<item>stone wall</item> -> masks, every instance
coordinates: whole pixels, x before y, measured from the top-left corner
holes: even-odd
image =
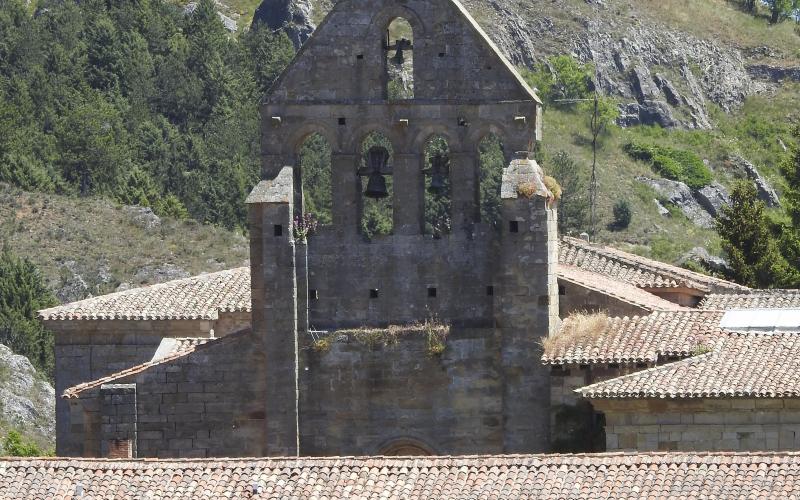
[[[138,457],[181,458],[216,456],[265,456],[265,435],[264,408],[266,379],[263,372],[263,355],[251,332],[242,332],[199,347],[191,354],[114,382],[136,386],[136,421],[137,433],[136,450]],[[95,388],[81,393],[80,398],[68,400],[72,413],[72,441],[82,443],[81,456],[102,456],[106,449],[100,445],[110,429],[101,423],[105,412],[102,388]]]
[[[555,365],[550,367],[550,435],[551,451],[562,452],[589,452],[605,450],[605,439],[603,435],[603,424],[596,411],[587,400],[581,397],[575,390],[597,382],[607,380],[645,369],[646,365],[632,363],[628,364]]]
[[[737,398],[699,399],[672,400],[633,399],[629,400],[592,400],[594,407],[605,414],[607,451],[624,450],[650,451],[657,450],[704,451],[719,450],[741,451],[800,450],[800,399],[759,399]]]
[[[613,317],[636,316],[647,315],[652,311],[618,299],[610,295],[593,290],[565,280],[559,280],[559,299],[560,317],[565,318],[575,312],[587,311],[592,312],[604,311]]]
[[[311,328],[324,329],[356,327],[365,325],[382,326],[419,321],[432,316],[446,319],[452,324],[480,327],[493,326],[493,288],[499,285],[494,279],[492,255],[498,252],[496,231],[484,226],[468,234],[460,232],[435,239],[421,235],[391,235],[367,242],[359,238],[344,238],[331,232],[314,237],[308,247],[309,289],[315,290],[317,298],[309,301]],[[377,297],[371,296],[371,290],[377,290]]]
[[[503,453],[503,380],[501,376],[499,339],[494,329],[454,329],[447,336],[444,353],[431,355],[426,334],[418,331],[399,335],[393,340],[385,334],[373,334],[373,342],[348,338],[337,341],[337,334],[332,332],[330,348],[319,352],[311,348],[302,350],[300,388],[300,447],[302,455],[357,455],[382,453],[398,442],[415,442],[434,453],[451,454]]]
[[[71,423],[71,414],[66,401],[59,397],[67,389],[75,385],[94,380],[151,360],[163,338],[192,337],[208,337],[213,327],[212,321],[152,321],[98,320],[94,321],[46,321],[45,326],[55,333],[55,348],[56,434],[56,453],[61,456],[81,455],[83,445],[80,439],[72,439],[75,431]]]

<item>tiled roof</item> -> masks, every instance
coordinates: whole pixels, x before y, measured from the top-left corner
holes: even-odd
[[[724,292],[745,291],[749,288],[731,282],[705,275],[605,246],[591,244],[579,239],[564,236],[560,241],[559,264],[573,266],[642,288],[671,288],[680,287],[715,292]]]
[[[684,308],[672,302],[668,301],[628,283],[610,279],[602,275],[573,266],[565,265],[558,265],[558,278],[598,292],[607,295],[616,299],[645,309],[649,311],[667,311],[680,310]]]
[[[248,267],[237,268],[110,294],[91,298],[57,307],[39,311],[39,318],[45,320],[168,320],[172,319],[183,320],[217,320],[219,312],[247,312],[251,309],[250,272]]]
[[[772,333],[726,333],[711,352],[694,357],[591,385],[578,390],[584,396],[590,398],[686,398],[743,397],[775,398],[800,396],[800,332],[776,332]]]
[[[800,495],[800,452],[751,453],[694,453],[674,452],[670,453],[615,453],[592,455],[544,455],[522,456],[309,458],[257,459],[123,460],[39,458],[0,458],[0,494],[4,498],[141,498],[330,499],[440,500],[463,499],[500,500],[567,498],[573,499],[708,498],[795,498]]]
[[[800,308],[800,290],[771,289],[773,290],[752,290],[752,292],[732,294],[712,294],[708,295],[702,300],[698,306],[701,309],[712,310],[747,309],[759,308],[763,309],[786,308]]]
[[[686,311],[656,312],[646,316],[608,318],[604,328],[600,331],[588,336],[573,337],[561,334],[570,328],[569,322],[575,320],[568,318],[564,323],[559,334],[546,344],[546,349],[541,361],[547,364],[577,364],[610,363],[657,362],[661,357],[670,356],[686,357],[697,351],[698,346],[713,344],[721,335],[719,324],[722,312],[690,310]]]
[[[61,397],[65,398],[77,398],[82,392],[131,376],[141,373],[153,367],[167,363],[188,355],[200,349],[212,348],[237,339],[251,331],[249,327],[219,338],[209,339],[177,339],[178,343],[167,352],[156,357],[151,361],[134,366],[95,380],[76,385],[65,390]]]

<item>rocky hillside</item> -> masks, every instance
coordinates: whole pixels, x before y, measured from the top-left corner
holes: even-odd
[[[246,238],[238,233],[189,221],[159,218],[150,209],[121,206],[104,199],[78,198],[27,192],[0,183],[0,241],[6,242],[14,253],[31,259],[43,273],[50,287],[61,301],[67,302],[134,286],[140,286],[243,265],[248,260],[249,248]]]
[[[39,376],[27,358],[12,353],[10,349],[0,343],[0,457],[4,454],[2,447],[2,440],[9,430],[16,430],[27,440],[31,440],[44,450],[54,449],[55,421],[55,396],[53,387]]]

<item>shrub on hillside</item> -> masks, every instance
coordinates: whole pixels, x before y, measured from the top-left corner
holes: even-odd
[[[629,202],[625,200],[620,200],[614,205],[613,210],[614,221],[613,225],[615,229],[624,229],[629,226],[632,218],[632,213]]]
[[[624,146],[624,151],[633,159],[651,163],[654,170],[660,175],[668,179],[684,182],[693,189],[698,189],[712,182],[713,178],[711,172],[700,157],[693,152],[654,145],[635,143],[629,143]]]

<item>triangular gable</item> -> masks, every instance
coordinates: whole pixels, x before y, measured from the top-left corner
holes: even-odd
[[[339,0],[268,93],[266,102],[328,102],[347,103],[382,102],[384,97],[386,53],[384,46],[386,29],[392,20],[399,17],[406,19],[413,27],[415,100],[463,102],[539,101],[537,96],[461,4],[455,0],[408,0],[402,3],[396,0]]]

